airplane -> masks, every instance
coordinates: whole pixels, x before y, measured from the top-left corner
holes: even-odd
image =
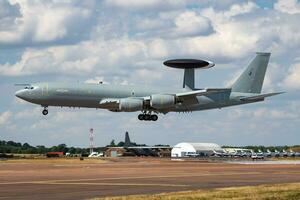
[[[217,157],[228,157],[229,155],[224,149],[222,150],[213,150],[213,152],[212,156]]]
[[[285,149],[284,148],[280,154],[280,156],[284,157],[288,157],[288,151],[287,153]]]
[[[71,107],[81,107],[101,109],[107,109],[114,112],[142,112],[138,116],[138,120],[152,121],[156,121],[158,118],[157,114],[161,113],[166,114],[170,112],[188,112],[227,107],[264,101],[268,97],[283,93],[284,92],[265,93],[261,93],[263,83],[267,67],[271,53],[257,52],[255,57],[230,88],[195,88],[195,69],[205,69],[213,67],[215,64],[210,61],[194,59],[178,59],[165,61],[164,65],[174,68],[184,69],[183,84],[183,88],[164,88],[160,86],[154,87],[123,85],[113,85],[100,83],[98,84],[76,83],[69,83],[49,82],[30,84],[15,84],[27,87],[14,93],[17,97],[29,102],[40,105],[44,108],[41,114],[48,115],[48,106]],[[149,74],[150,79],[152,74]]]
[[[264,153],[264,156],[267,157],[272,157],[272,152],[268,149],[267,148],[267,152]]]
[[[280,157],[280,153],[276,148],[274,151],[274,157]]]
[[[288,153],[288,156],[291,157],[295,157],[296,155],[296,154],[291,148]]]
[[[162,146],[164,145],[146,146],[138,146],[134,143],[131,142],[129,135],[129,134],[126,130],[125,135],[125,137],[124,146],[114,147],[113,148],[125,149],[126,151],[124,154],[124,155],[129,156],[153,156],[155,157],[160,156],[160,151],[163,150],[171,150],[172,148],[172,147],[168,145]]]

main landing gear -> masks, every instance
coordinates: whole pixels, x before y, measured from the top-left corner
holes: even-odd
[[[47,115],[48,113],[48,108],[49,107],[45,106],[42,112],[43,115]]]
[[[158,119],[158,117],[155,113],[154,115],[143,113],[144,114],[139,114],[138,117],[138,119],[142,121],[142,120],[147,121],[157,121]]]

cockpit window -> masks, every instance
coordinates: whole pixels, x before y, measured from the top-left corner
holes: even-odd
[[[23,89],[34,89],[34,87],[32,86],[27,86]]]

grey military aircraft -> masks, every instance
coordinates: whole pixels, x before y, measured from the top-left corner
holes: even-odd
[[[230,88],[195,88],[195,69],[204,69],[213,67],[214,63],[210,61],[193,59],[178,59],[165,61],[163,64],[169,67],[184,69],[183,88],[164,88],[159,86],[155,87],[131,86],[102,84],[70,83],[47,82],[31,84],[22,84],[25,88],[16,92],[16,96],[26,101],[40,105],[44,108],[42,112],[44,116],[48,114],[48,106],[73,107],[81,107],[105,109],[115,112],[134,112],[139,111],[142,113],[138,115],[138,120],[155,121],[159,118],[156,114],[161,113],[165,114],[169,112],[188,112],[219,108],[258,102],[262,101],[266,98],[283,92],[267,93],[261,93],[264,78],[270,56],[270,53],[257,52],[255,57]]]

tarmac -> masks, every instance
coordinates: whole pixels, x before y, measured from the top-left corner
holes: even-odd
[[[281,164],[276,162],[265,164],[248,161],[250,164],[230,162],[210,162],[203,160],[176,161],[169,159],[145,158],[119,158],[102,160],[96,159],[86,159],[82,161],[78,159],[69,160],[57,159],[31,160],[27,159],[15,161],[0,161],[0,199],[85,199],[90,198],[137,194],[151,194],[155,193],[179,191],[216,188],[220,187],[241,186],[282,183],[300,182],[300,164],[290,163]]]

